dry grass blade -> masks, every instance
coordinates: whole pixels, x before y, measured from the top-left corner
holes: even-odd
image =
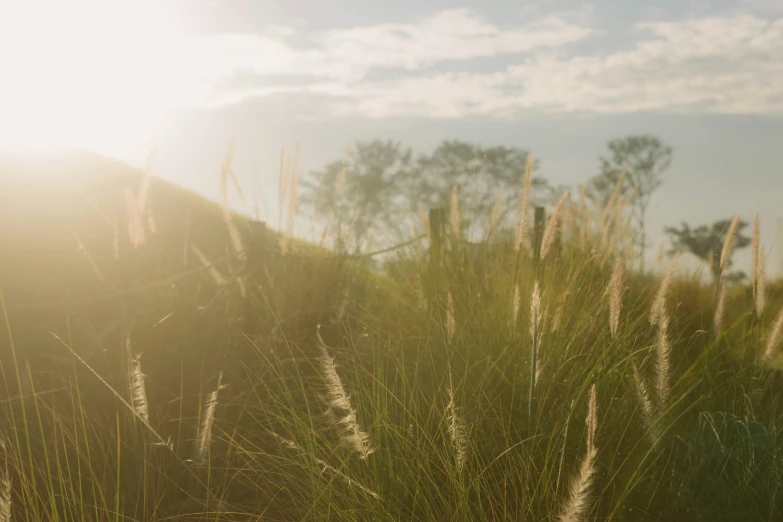
[[[158,445],[167,447],[173,450],[171,442],[164,439],[160,435],[149,422],[139,415],[132,405],[125,400],[120,393],[116,390],[96,371],[64,341],[60,337],[53,333],[50,334],[58,341],[84,366],[104,385],[108,388],[117,399],[134,415],[142,422],[155,437]]]
[[[210,392],[201,419],[198,441],[197,460],[200,464],[206,462],[211,445],[212,439],[212,430],[217,406],[219,389],[221,389],[222,371],[218,374],[218,382],[214,391]]]
[[[619,257],[615,262],[608,288],[609,298],[609,321],[612,337],[616,337],[617,331],[618,330],[622,305],[622,300],[624,289],[623,273],[624,271],[622,262]]]
[[[278,442],[287,448],[298,452],[311,458],[321,466],[324,470],[328,470],[344,479],[350,485],[359,489],[373,497],[381,501],[381,497],[375,492],[360,483],[349,477],[345,474],[327,463],[321,459],[311,456],[297,445],[294,441],[285,438],[272,431],[267,430]]]
[[[366,459],[374,450],[371,444],[369,434],[361,430],[358,423],[357,414],[350,401],[350,397],[347,392],[337,371],[335,361],[329,354],[319,330],[316,334],[321,354],[320,360],[322,373],[327,385],[327,407],[342,410],[344,417],[335,420],[334,424],[339,428],[341,442],[354,450],[361,459]]]
[[[520,290],[518,284],[515,284],[514,291],[512,301],[512,335],[516,332],[516,328],[518,319],[521,302]]]
[[[450,291],[447,296],[446,330],[449,342],[454,342],[456,335],[456,324],[454,308],[454,304],[453,297]]]
[[[203,253],[195,244],[191,244],[191,249],[205,267],[209,267],[209,272],[211,276],[217,285],[222,285],[226,284],[226,280],[223,276],[212,263],[210,263],[206,256]]]
[[[232,247],[236,255],[239,260],[244,260],[246,256],[244,246],[233,218],[229,203],[228,188],[229,180],[231,180],[239,193],[241,199],[244,199],[240,187],[233,170],[233,161],[235,149],[235,141],[232,140],[223,163],[221,171],[221,189],[223,212],[223,218],[227,228]]]

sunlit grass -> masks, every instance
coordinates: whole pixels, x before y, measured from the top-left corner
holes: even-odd
[[[266,240],[271,248],[261,267],[254,267],[247,222],[204,204],[201,230],[171,229],[163,213],[156,214],[156,230],[134,249],[126,236],[117,260],[109,248],[91,257],[121,298],[101,302],[101,307],[116,306],[121,328],[91,357],[68,319],[58,332],[63,363],[35,359],[30,328],[18,329],[15,303],[5,300],[0,436],[3,441],[0,488],[9,480],[11,520],[556,520],[776,520],[783,515],[779,489],[783,472],[779,412],[780,286],[767,284],[766,313],[756,314],[758,297],[728,286],[720,330],[714,329],[716,288],[701,285],[687,274],[656,277],[637,273],[626,251],[627,239],[608,217],[623,210],[586,211],[561,203],[558,209],[562,234],[558,249],[554,227],[544,234],[545,260],[537,264],[531,254],[532,233],[507,244],[487,243],[486,253],[469,260],[460,241],[447,241],[441,266],[431,263],[424,244],[414,243],[388,257],[383,274],[369,269],[358,258],[286,240],[284,254],[273,231]],[[184,264],[183,252],[200,252]],[[155,186],[148,201],[156,208]],[[5,517],[0,490],[0,521]]]

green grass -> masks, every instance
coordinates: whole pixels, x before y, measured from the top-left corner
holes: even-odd
[[[196,239],[223,274],[243,275],[249,292],[244,299],[233,279],[219,287],[193,258],[185,266],[178,234],[160,218],[160,233],[137,250],[126,249],[119,260],[97,253],[91,257],[103,276],[86,301],[78,295],[81,278],[51,289],[50,302],[16,303],[23,291],[4,292],[0,424],[11,487],[13,521],[127,520],[531,520],[558,520],[586,454],[588,398],[594,384],[597,398],[596,459],[582,514],[570,520],[618,521],[677,520],[776,521],[783,517],[780,487],[783,471],[779,372],[761,359],[772,322],[783,301],[779,287],[770,284],[766,316],[755,320],[752,301],[743,287],[730,292],[722,334],[713,334],[714,289],[685,276],[674,280],[668,294],[671,391],[668,403],[659,406],[656,393],[657,328],[648,321],[659,279],[626,270],[619,329],[610,334],[608,288],[613,262],[567,234],[558,260],[551,256],[536,269],[529,257],[499,248],[476,264],[468,264],[458,248],[445,251],[443,267],[431,267],[423,250],[409,246],[380,275],[343,256],[300,245],[287,256],[269,255],[265,268],[253,270],[230,254],[228,237],[217,225]],[[318,326],[361,431],[368,435],[374,451],[363,460],[344,439],[343,411],[328,408],[328,373],[316,335]],[[132,352],[141,354],[149,411],[148,426],[130,408],[128,337]],[[542,316],[536,364],[540,372],[532,389],[536,407],[530,408],[531,370],[530,298],[536,278],[542,289]],[[209,454],[202,463],[197,457],[198,440],[209,395],[218,390]],[[106,338],[102,350],[90,352],[84,330],[99,330],[109,315],[120,318],[118,330]],[[42,356],[39,346],[54,331],[85,363],[56,341],[45,345],[68,362],[55,363]],[[648,388],[654,412],[648,421],[638,396],[634,365]],[[451,432],[456,422],[464,431],[464,462],[461,466]],[[520,285],[520,309],[515,325],[512,309],[515,282]],[[86,247],[92,253],[104,237]]]

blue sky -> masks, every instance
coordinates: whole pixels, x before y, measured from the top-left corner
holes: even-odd
[[[542,162],[541,174],[558,184],[576,185],[595,174],[607,140],[633,133],[654,133],[675,148],[674,162],[653,202],[649,226],[654,243],[660,242],[662,226],[686,220],[696,224],[730,216],[736,210],[749,220],[761,211],[765,244],[772,246],[782,213],[783,173],[778,152],[783,139],[783,2],[776,0],[630,2],[617,0],[517,2],[415,2],[188,0],[161,2],[141,0],[126,4],[122,17],[107,11],[90,24],[71,7],[43,29],[40,11],[31,10],[27,26],[15,19],[9,28],[24,27],[9,42],[14,50],[35,45],[40,64],[59,52],[56,72],[9,61],[13,56],[0,50],[0,58],[19,80],[0,88],[0,108],[17,117],[15,128],[0,128],[0,136],[39,138],[49,128],[52,143],[70,137],[69,145],[83,146],[141,165],[153,144],[157,146],[157,174],[215,198],[220,162],[232,137],[238,139],[236,174],[250,187],[258,173],[268,204],[274,205],[279,151],[301,142],[303,170],[309,170],[341,155],[346,142],[377,138],[395,138],[425,152],[447,137],[529,148]],[[75,52],[66,52],[74,34],[87,35]],[[36,97],[29,95],[29,84],[49,80]],[[89,45],[97,27],[104,46]],[[72,4],[95,9],[96,0],[80,0]],[[775,252],[769,265],[781,265],[783,258]],[[55,10],[53,0],[32,0]]]

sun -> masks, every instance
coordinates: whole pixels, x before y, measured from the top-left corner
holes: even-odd
[[[78,147],[104,152],[123,147],[149,136],[174,110],[181,95],[183,77],[176,57],[185,41],[171,13],[164,10],[165,2],[154,0],[70,0],[26,0],[18,2],[0,2],[0,67],[2,74],[0,85],[0,147],[47,148]]]

